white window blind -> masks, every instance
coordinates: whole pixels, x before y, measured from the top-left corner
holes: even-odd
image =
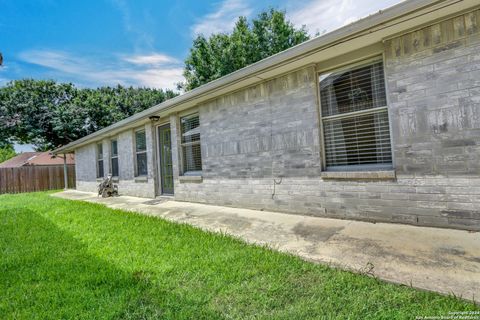
[[[185,173],[198,171],[202,171],[201,147],[200,138],[200,125],[198,112],[181,118],[180,120],[181,128],[181,140],[183,160],[183,172]]]
[[[98,143],[100,144],[97,144],[97,178],[103,178],[104,176],[103,156],[103,147],[102,143]]]
[[[118,158],[118,145],[117,140],[112,140],[111,143],[111,172],[112,176],[117,177],[118,177],[119,173]]]
[[[135,141],[136,163],[136,176],[143,176],[147,175],[147,156],[146,137],[145,130],[135,131]]]
[[[384,168],[391,167],[392,159],[388,113],[386,105],[386,98],[383,65],[382,60],[375,60],[368,63],[358,65],[326,74],[320,75],[320,94],[325,150],[325,157],[327,170],[358,170],[374,168]]]

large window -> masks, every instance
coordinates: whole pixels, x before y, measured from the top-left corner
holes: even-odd
[[[100,144],[97,144],[97,178],[103,178],[104,176],[103,156],[103,147],[102,143],[98,143]]]
[[[390,135],[383,66],[381,59],[375,60],[320,75],[320,95],[325,151],[326,170],[362,170],[391,168],[392,159]]]
[[[135,131],[135,141],[136,163],[136,176],[146,176],[147,174],[147,158],[146,137],[145,130]]]
[[[113,177],[118,177],[119,173],[118,156],[118,147],[117,140],[112,140],[111,143],[111,173]]]
[[[194,173],[199,173],[202,169],[201,151],[200,138],[200,128],[199,117],[198,113],[196,113],[180,118],[181,130],[181,141],[183,160],[183,173],[185,174]]]

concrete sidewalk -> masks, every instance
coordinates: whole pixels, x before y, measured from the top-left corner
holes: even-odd
[[[122,209],[160,217],[173,221],[186,223],[211,231],[222,231],[241,238],[251,243],[266,244],[276,249],[292,253],[310,261],[332,264],[342,268],[370,274],[385,280],[434,291],[478,300],[480,296],[480,233],[457,230],[420,227],[396,224],[376,223],[331,219],[262,211],[224,207],[174,201],[167,198],[149,199],[123,196],[111,198],[98,198],[96,194],[76,191],[72,190],[53,194],[61,198],[101,203],[112,208]]]

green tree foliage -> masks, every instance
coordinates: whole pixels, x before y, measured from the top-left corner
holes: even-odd
[[[4,146],[0,146],[0,163],[1,163],[7,160],[16,156],[15,150],[14,149],[12,145],[6,145]]]
[[[239,17],[232,32],[228,34],[222,33],[214,34],[207,38],[202,35],[197,36],[185,61],[184,75],[186,82],[178,86],[187,91],[228,74],[277,53],[308,40],[309,36],[305,28],[296,29],[285,17],[285,12],[271,9],[260,14],[250,24],[245,17]]]
[[[0,127],[4,129],[0,133],[0,145],[13,141],[34,144],[38,150],[51,149],[68,143],[82,137],[175,96],[174,91],[143,88],[136,88],[119,86],[115,87],[104,87],[96,89],[80,89],[69,83],[57,83],[51,80],[39,80],[26,79],[9,82],[5,87],[0,88]]]

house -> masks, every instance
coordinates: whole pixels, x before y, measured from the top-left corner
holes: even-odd
[[[12,158],[1,163],[0,164],[0,168],[13,168],[27,166],[63,166],[64,164],[63,158],[53,156],[48,152],[23,152]],[[67,154],[67,165],[75,165],[74,154]]]
[[[100,179],[110,173],[117,178],[120,194],[153,198],[162,195],[172,195],[176,200],[331,217],[480,230],[480,3],[476,0],[408,0],[336,30],[315,38],[167,101],[55,150],[56,154],[76,152],[77,190],[95,191]]]

